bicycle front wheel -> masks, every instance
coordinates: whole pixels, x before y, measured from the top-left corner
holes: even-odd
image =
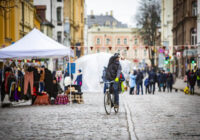
[[[106,92],[104,96],[104,107],[107,115],[110,115],[111,111],[111,107],[112,109],[111,105],[112,101],[111,103],[111,97],[109,92]]]

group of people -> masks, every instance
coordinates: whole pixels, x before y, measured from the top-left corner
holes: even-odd
[[[158,91],[161,91],[163,88],[163,92],[165,92],[166,87],[168,92],[172,92],[172,86],[174,82],[174,80],[173,76],[171,72],[166,72],[163,70],[157,72],[153,69],[148,72],[146,78],[144,78],[145,73],[143,72],[145,71],[137,70],[131,71],[129,77],[129,79],[130,93],[128,94],[133,95],[135,92],[137,96],[138,95],[139,95],[141,90],[141,94],[143,95],[143,85],[144,83],[145,90],[145,94],[154,94],[155,92],[156,83],[157,83],[158,89]]]

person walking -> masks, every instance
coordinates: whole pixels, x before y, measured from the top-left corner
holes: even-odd
[[[136,73],[132,71],[129,76],[129,81],[130,91],[130,95],[133,95],[134,93],[134,89],[136,85]]]
[[[140,89],[141,86],[141,93],[143,96],[143,77],[144,79],[143,74],[140,70],[140,68],[137,73],[136,79],[137,87],[137,95],[139,95]]]
[[[153,93],[154,95],[155,89],[156,77],[157,79],[155,71],[152,69],[149,74],[150,90],[150,94]]]
[[[195,91],[194,86],[195,88],[196,79],[197,79],[195,74],[193,70],[192,71],[188,76],[189,76],[188,79],[190,87],[190,90],[191,94],[194,94],[194,89]]]
[[[172,92],[172,88],[173,82],[174,82],[172,73],[169,72],[167,75],[167,80],[166,84],[167,86],[167,90],[168,92]]]
[[[157,81],[159,92],[161,92],[161,91],[162,83],[161,85],[162,81],[161,82],[162,78],[162,74],[160,70],[157,74]]]
[[[196,73],[197,79],[197,85],[199,89],[200,87],[200,68],[199,68]]]

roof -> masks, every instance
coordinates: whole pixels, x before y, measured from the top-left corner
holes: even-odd
[[[127,24],[124,24],[119,21],[112,16],[113,15],[88,15],[87,20],[87,24],[89,29],[90,28],[94,25],[100,26],[115,27],[122,28],[126,28],[128,27]]]

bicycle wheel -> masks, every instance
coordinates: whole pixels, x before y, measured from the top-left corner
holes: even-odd
[[[115,107],[113,104],[115,113],[118,113],[119,109],[119,105],[118,107]],[[114,105],[114,93],[111,98],[112,98],[113,103]]]
[[[107,115],[110,115],[111,111],[111,107],[112,109],[111,104],[111,97],[109,92],[106,92],[104,96],[104,107]]]

